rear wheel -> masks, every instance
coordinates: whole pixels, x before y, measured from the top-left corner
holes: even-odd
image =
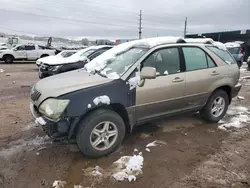
[[[226,113],[229,103],[229,98],[227,93],[223,90],[217,90],[211,95],[205,106],[200,112],[201,116],[207,121],[210,122],[215,123],[222,119]]]
[[[13,63],[14,59],[15,58],[11,55],[5,55],[3,58],[4,62],[7,63]]]
[[[115,151],[119,147],[123,140],[125,135],[125,125],[123,119],[115,112],[111,110],[105,109],[100,109],[91,113],[84,118],[80,124],[77,131],[76,136],[76,140],[79,147],[83,154],[89,157],[96,158],[104,156],[109,154]]]

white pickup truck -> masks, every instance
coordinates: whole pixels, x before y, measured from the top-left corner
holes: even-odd
[[[4,62],[7,63],[11,63],[15,60],[36,60],[40,58],[56,54],[56,50],[47,48],[39,45],[30,44],[26,45],[20,44],[11,49],[1,50],[0,51],[0,60],[6,61]]]

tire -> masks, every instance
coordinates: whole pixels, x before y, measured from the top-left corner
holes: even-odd
[[[43,54],[43,56],[42,54],[40,58],[46,57],[50,55],[47,54]]]
[[[201,117],[205,120],[212,123],[216,123],[223,118],[227,111],[229,103],[229,97],[227,93],[223,90],[216,90],[210,97],[207,102],[205,106],[200,112]],[[224,107],[221,111],[221,112],[217,114],[213,114],[212,111],[213,106],[214,108],[214,104],[215,100],[221,99],[224,100]]]
[[[5,55],[3,58],[4,62],[7,63],[13,63],[14,59],[15,58],[11,55]]]
[[[125,125],[123,119],[115,112],[111,110],[107,109],[100,109],[92,112],[83,119],[80,123],[76,133],[76,141],[79,147],[83,154],[91,158],[96,158],[100,157],[105,156],[113,152],[119,147],[123,140],[125,135]],[[108,129],[113,128],[114,124],[117,128],[109,131],[116,131],[117,132],[116,136],[111,137],[107,140],[111,142],[110,147],[106,148],[105,148],[104,144],[104,140],[100,144],[95,147],[97,147],[101,148],[103,145],[104,149],[97,149],[93,146],[93,142],[96,141],[98,137],[100,138],[101,136],[98,136],[94,133],[92,131],[94,130],[103,131],[98,128],[104,129],[104,123],[102,128],[102,122],[106,122],[104,121],[109,122],[113,124],[108,124]],[[97,138],[93,140],[93,136]],[[104,134],[99,132],[98,132],[98,134]],[[111,132],[109,133],[112,134]]]

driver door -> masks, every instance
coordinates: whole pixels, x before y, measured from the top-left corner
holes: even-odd
[[[150,119],[155,117],[159,117],[177,112],[182,111],[185,105],[181,99],[185,93],[185,72],[181,71],[181,66],[180,53],[178,47],[173,47],[169,48],[166,48],[155,51],[149,55],[143,63],[141,67],[155,67],[158,76],[154,79],[146,79],[144,85],[141,87],[137,87],[136,92],[136,113],[137,121],[142,121]]]
[[[27,59],[27,52],[25,51],[25,47],[26,46],[22,45],[15,48],[15,58],[18,59]]]

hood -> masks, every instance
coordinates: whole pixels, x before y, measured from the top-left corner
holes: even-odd
[[[54,56],[50,56],[43,58],[42,58],[38,60],[46,64],[53,65],[60,65],[65,64],[74,63],[79,61],[79,57],[73,56],[73,55],[69,57]],[[88,58],[85,57],[81,57],[83,58],[81,60],[83,61]]]
[[[48,77],[39,81],[35,84],[34,88],[41,93],[41,97],[39,99],[36,103],[38,104],[48,97],[57,97],[64,94],[82,89],[98,85],[112,81],[112,79],[110,79],[102,77],[97,74],[93,75],[94,74],[90,74],[83,70],[74,70],[76,71],[72,71]]]

